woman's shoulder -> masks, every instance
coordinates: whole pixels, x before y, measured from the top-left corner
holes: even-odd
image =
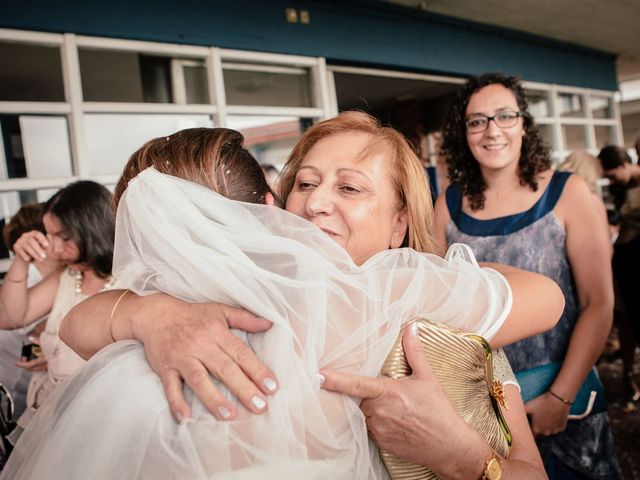
[[[584,180],[578,174],[569,174],[569,172],[562,172],[567,174],[566,182],[559,198],[555,211],[557,217],[565,223],[575,218],[579,218],[584,215],[588,216],[592,214],[596,211],[597,216],[601,216],[601,212],[599,208],[593,208],[596,202],[593,194]]]
[[[591,197],[592,194],[587,184],[579,175],[568,172],[557,172],[557,174],[564,174],[566,178],[565,178],[560,198],[559,197],[558,207],[561,208],[567,204],[578,201],[582,202]]]

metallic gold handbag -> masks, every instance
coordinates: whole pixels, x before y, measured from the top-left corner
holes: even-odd
[[[502,385],[493,379],[493,362],[491,348],[485,339],[475,334],[464,332],[430,320],[420,318],[415,320],[418,326],[419,338],[424,347],[425,354],[438,379],[461,417],[485,438],[491,447],[499,454],[504,457],[508,456],[512,441],[511,434],[498,404],[504,404]],[[388,452],[381,450],[381,457],[392,479],[414,480],[437,479],[437,475],[424,466],[413,464],[398,458]],[[409,321],[403,328],[382,368],[381,374],[396,379],[412,374],[405,357],[402,345],[402,335]]]

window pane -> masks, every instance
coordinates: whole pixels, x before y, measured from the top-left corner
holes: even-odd
[[[169,135],[186,128],[203,127],[213,127],[211,116],[206,115],[114,114],[86,114],[85,118],[86,134],[90,173],[94,175],[102,175],[119,174],[130,156],[146,142],[154,138]]]
[[[615,145],[615,132],[613,127],[609,126],[595,126],[596,145],[598,149],[600,149],[608,145]]]
[[[280,170],[294,146],[301,137],[305,127],[311,124],[310,120],[293,117],[259,116],[227,116],[228,127],[239,131],[245,136],[245,145],[252,153],[260,164],[271,164]]]
[[[184,80],[186,93],[187,104],[209,104],[209,98],[207,86],[207,79],[206,68],[204,64],[200,66],[195,66],[189,65],[183,67]]]
[[[558,101],[560,112],[559,111],[560,116],[565,117],[584,117],[585,115],[583,101],[582,96],[577,94],[560,93],[558,96]]]
[[[592,113],[593,118],[613,118],[613,114],[611,102],[612,102],[612,98],[608,97],[596,96],[592,96],[590,99],[590,105]]]
[[[72,175],[72,166],[67,119],[63,116],[13,115],[0,115],[3,162],[0,166],[0,178],[21,178],[25,177],[34,178],[63,177]]]
[[[562,127],[565,143],[565,149],[567,150],[586,149],[586,139],[585,126],[581,125],[563,125]]]
[[[45,202],[51,198],[59,189],[57,188],[50,188],[46,189],[0,192],[0,218],[7,219],[15,215],[18,210],[23,206],[28,204]],[[4,244],[1,239],[0,243]]]
[[[0,101],[44,101],[61,102],[65,101],[60,52],[59,47],[53,47],[0,42],[0,91]]]
[[[537,127],[540,133],[543,140],[547,145],[553,149],[555,147],[553,143],[552,129],[550,125],[545,125],[547,124],[542,125],[538,124]]]
[[[84,101],[100,102],[169,103],[173,102],[172,93],[171,72],[170,67],[172,58],[139,54],[135,52],[79,49],[79,57]]]
[[[234,105],[277,106],[302,107],[312,107],[309,71],[303,70],[298,73],[284,73],[264,71],[240,70],[235,70],[231,68],[226,68],[223,72],[227,104]]]
[[[526,97],[528,102],[530,114],[534,117],[546,117],[550,116],[550,112],[548,96],[547,92],[542,91],[526,90]]]

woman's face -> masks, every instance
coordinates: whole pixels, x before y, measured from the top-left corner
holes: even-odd
[[[399,200],[394,187],[387,156],[384,151],[365,158],[358,157],[372,137],[363,132],[351,132],[329,136],[316,143],[304,158],[297,173],[293,188],[287,199],[286,209],[312,222],[346,249],[356,264],[362,264],[373,255],[390,247],[397,248],[402,244],[407,228],[406,210],[399,210]]]
[[[467,132],[467,141],[471,152],[480,165],[483,171],[493,171],[506,169],[512,170],[515,174],[521,153],[522,140],[525,133],[523,125],[523,120],[520,116],[514,126],[506,128],[499,128],[495,121],[489,121],[488,127],[484,132],[474,133]],[[501,112],[507,111],[520,112],[515,96],[509,89],[499,84],[494,84],[482,88],[471,96],[465,114],[467,120],[477,115],[483,115],[491,117]]]
[[[64,263],[71,264],[77,261],[80,253],[77,244],[72,238],[71,232],[65,228],[58,217],[50,213],[45,213],[43,217],[43,224],[47,233],[47,236],[51,244],[51,249],[57,257],[60,262]]]

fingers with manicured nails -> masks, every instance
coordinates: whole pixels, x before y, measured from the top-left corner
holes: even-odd
[[[215,385],[202,364],[194,359],[193,359],[183,366],[182,375],[186,382],[201,400],[203,404],[214,416],[220,420],[229,420],[235,417],[236,411],[234,407]]]
[[[161,373],[174,416],[185,418],[190,414],[182,392],[182,379],[213,415],[222,420],[234,418],[237,410],[220,392],[211,376],[222,383],[252,413],[262,413],[267,409],[266,395],[273,393],[278,389],[274,374],[259,361],[254,352],[241,340],[229,330],[229,326],[250,331],[262,331],[270,327],[271,323],[244,310],[225,306],[217,303],[189,304],[164,296],[151,303],[149,309],[158,313],[154,316],[148,309],[134,322],[135,334],[145,345],[147,355],[154,370]],[[165,376],[166,369],[172,372]]]
[[[324,377],[324,381],[321,385],[322,389],[342,393],[354,397],[364,399],[371,399],[380,397],[385,391],[387,383],[392,380],[385,378],[374,378],[345,374],[328,370],[323,370],[320,372]]]
[[[218,358],[210,364],[209,369],[214,376],[227,387],[232,394],[236,396],[247,409],[255,413],[261,413],[265,411],[267,405],[265,396],[256,386],[256,385],[245,373],[240,367],[235,358],[232,357],[226,352],[231,351],[238,351],[246,349],[253,357],[253,352],[250,351],[247,346],[232,334],[228,332],[229,338],[217,345],[212,345],[210,353]]]
[[[41,232],[37,230],[34,230],[33,233],[34,235],[34,239],[38,242],[39,246],[43,249],[43,253],[45,253],[44,250],[45,249],[49,246],[49,241],[46,235]]]
[[[190,417],[191,413],[190,408],[184,397],[182,380],[179,374],[175,369],[167,368],[160,373],[160,377],[169,406],[173,416],[179,422]]]
[[[242,370],[261,391],[266,394],[274,394],[278,387],[275,375],[261,362],[250,348],[243,342],[237,339],[238,338],[230,334],[229,341],[220,344],[225,352]],[[230,307],[225,305],[223,308],[224,315],[230,327],[253,333],[260,332],[267,330],[272,326],[272,322],[256,316],[246,310],[237,308]]]
[[[260,403],[259,398],[254,398],[255,394],[261,397],[254,387],[257,386],[264,394],[274,394],[278,387],[275,375],[266,367],[260,361],[255,354],[247,345],[232,334],[228,333],[229,339],[219,344],[224,353],[228,356],[229,360],[223,360],[226,364],[226,368],[231,370],[228,374],[221,364],[217,366],[219,371],[217,377],[236,395],[246,404],[247,398],[252,399],[251,401]],[[245,398],[235,390],[232,384],[234,380],[238,381],[236,389],[242,387]],[[252,388],[246,384],[245,379],[249,377]]]
[[[403,347],[407,361],[412,370],[412,376],[419,379],[427,379],[434,378],[435,375],[428,361],[424,351],[424,348],[418,337],[417,323],[413,322],[404,328],[403,340]]]
[[[39,231],[32,231],[24,234],[26,242],[25,243],[25,249],[33,259],[39,259],[46,258],[46,253],[44,249],[48,244],[46,237]]]

